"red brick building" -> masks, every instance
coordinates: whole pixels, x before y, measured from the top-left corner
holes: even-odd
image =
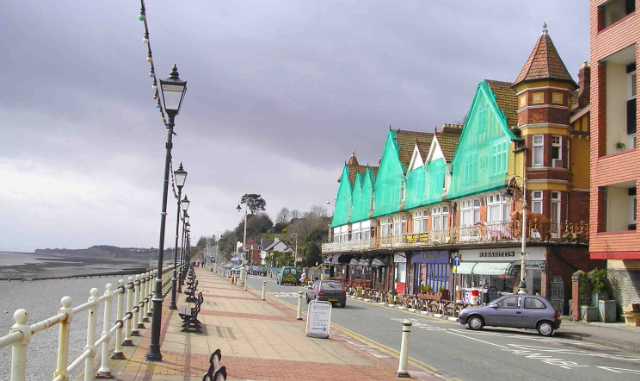
[[[609,276],[615,291],[616,298],[623,306],[633,302],[640,303],[640,232],[636,229],[637,213],[637,185],[640,178],[640,152],[637,148],[636,129],[638,114],[636,91],[637,86],[636,65],[640,53],[637,46],[640,41],[640,15],[635,11],[640,4],[639,0],[592,0],[590,13],[592,78],[591,95],[592,117],[591,121],[590,254],[592,259],[606,260]]]

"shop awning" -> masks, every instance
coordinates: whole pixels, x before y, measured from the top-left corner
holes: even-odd
[[[369,266],[369,260],[364,258],[359,260],[359,265],[364,266]]]
[[[457,274],[464,274],[469,275],[467,274],[472,274],[472,271],[477,264],[476,262],[462,262],[457,268]]]
[[[354,258],[352,258],[349,263],[350,266],[358,266],[360,263],[358,259]]]
[[[482,262],[477,264],[473,269],[473,275],[502,275],[509,274],[512,264],[509,262]]]
[[[376,258],[372,260],[371,265],[373,267],[383,267],[385,266],[384,262],[380,259],[378,258]]]

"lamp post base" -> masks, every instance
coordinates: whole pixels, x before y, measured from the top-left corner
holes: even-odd
[[[527,290],[526,282],[521,280],[518,286],[518,294],[526,294],[527,292],[526,288]]]

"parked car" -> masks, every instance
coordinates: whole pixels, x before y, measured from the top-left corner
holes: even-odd
[[[317,280],[310,286],[309,286],[306,292],[306,300],[308,304],[312,300],[327,301],[337,305],[342,308],[346,307],[346,291],[342,282],[334,280]]]
[[[289,284],[292,285],[298,285],[301,272],[295,267],[291,266],[285,266],[280,268],[276,276],[276,283],[279,285]]]
[[[462,310],[458,318],[459,323],[466,325],[469,329],[478,330],[486,326],[535,329],[543,336],[552,336],[555,331],[561,326],[560,313],[556,311],[550,302],[544,298],[539,296],[522,294],[518,295],[510,295],[502,297],[490,303],[486,306],[474,307],[468,307]]]

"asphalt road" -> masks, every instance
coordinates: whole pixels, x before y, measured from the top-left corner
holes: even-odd
[[[618,350],[587,342],[562,338],[562,327],[553,338],[540,337],[533,331],[485,328],[481,331],[470,331],[455,322],[429,317],[348,298],[346,309],[334,308],[332,314],[333,322],[383,345],[399,351],[401,336],[401,320],[410,319],[413,324],[410,341],[410,356],[434,368],[444,377],[466,380],[581,380],[619,380],[640,379],[640,353],[624,353]],[[276,285],[272,279],[267,278],[267,292],[287,303],[296,304],[298,287]],[[249,288],[261,289],[263,278],[249,277]]]

